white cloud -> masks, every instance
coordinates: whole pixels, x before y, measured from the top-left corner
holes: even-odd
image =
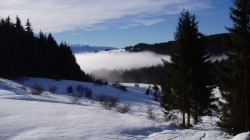
[[[179,13],[182,8],[198,10],[201,9],[210,8],[209,0],[204,1],[194,0],[40,0],[42,1],[34,0],[1,0],[0,10],[0,17],[7,17],[8,15],[13,19],[17,14],[24,21],[29,17],[36,31],[42,30],[46,32],[61,32],[66,30],[81,29],[100,29],[95,27],[96,25],[105,23],[107,21],[118,19],[129,16],[135,16],[139,19],[137,21],[127,21],[127,24],[144,25],[150,25],[158,23],[163,20],[155,17],[156,16],[176,14]],[[147,17],[146,19],[141,17],[142,15]]]
[[[131,20],[129,24],[125,26],[122,26],[121,29],[124,29],[136,26],[143,25],[147,26],[159,23],[165,21],[165,19],[134,19],[132,20]]]

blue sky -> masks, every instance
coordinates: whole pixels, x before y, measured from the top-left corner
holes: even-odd
[[[40,1],[36,0],[1,0],[0,11],[0,17],[6,17],[9,15],[13,20],[18,15],[24,23],[28,17],[29,18],[33,26],[35,32],[39,32],[41,30],[46,33],[51,32],[58,42],[65,41],[70,44],[86,44],[96,46],[100,46],[123,47],[140,43],[158,43],[173,40],[173,35],[175,31],[181,9],[189,9],[192,13],[196,15],[199,22],[199,30],[206,35],[227,32],[225,26],[229,27],[232,26],[231,20],[229,18],[229,9],[232,5],[231,0],[44,0]]]

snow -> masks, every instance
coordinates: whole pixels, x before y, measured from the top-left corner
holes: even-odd
[[[180,140],[196,139],[207,140],[220,140],[232,138],[218,127],[215,125],[218,120],[216,116],[212,117],[206,116],[202,116],[200,123],[189,129],[184,129],[170,121],[165,121],[160,106],[159,102],[154,101],[152,96],[145,95],[145,92],[148,85],[140,85],[140,87],[134,87],[134,84],[125,84],[129,86],[127,92],[123,92],[109,85],[105,86],[95,86],[94,84],[75,81],[62,80],[58,81],[49,79],[37,78],[30,78],[21,84],[5,79],[0,78],[0,140],[43,140],[47,139],[60,140],[69,140],[67,139],[78,140],[86,139],[91,140],[122,139],[136,139],[159,140],[173,139]],[[81,85],[90,88],[95,96],[102,94],[115,96],[119,98],[119,106],[123,106],[125,104],[131,104],[131,111],[125,114],[119,113],[115,109],[109,110],[104,109],[97,101],[85,98],[81,99],[79,104],[71,104],[71,95],[65,91],[69,85],[74,86]],[[37,84],[45,88],[46,91],[40,96],[31,94],[29,88],[26,86],[31,86]],[[157,115],[155,120],[149,119],[146,113],[147,107],[149,104],[153,107],[154,111]],[[54,86],[58,87],[57,94],[52,94],[47,91],[49,86]],[[235,137],[236,140],[243,138],[248,139],[249,137],[249,132]]]
[[[241,133],[237,135],[233,138],[230,140],[249,140],[250,138],[250,133],[248,132],[243,132],[245,133]]]

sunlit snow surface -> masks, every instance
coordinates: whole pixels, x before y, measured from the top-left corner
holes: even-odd
[[[73,81],[68,81],[64,80],[58,81],[46,79],[31,78],[23,83],[27,86],[30,85],[38,84],[42,86],[47,90],[49,86],[58,86],[58,94],[54,95],[48,92],[44,92],[41,96],[31,95],[28,89],[24,86],[15,82],[0,78],[0,140],[70,140],[81,140],[85,139],[96,140],[123,139],[127,140],[134,139],[162,140],[175,139],[184,140],[188,139],[193,140],[199,139],[216,140],[223,140],[231,137],[225,134],[221,129],[216,126],[217,117],[209,117],[205,116],[201,118],[201,122],[192,128],[188,129],[184,129],[170,122],[164,121],[163,115],[159,103],[154,101],[152,96],[146,96],[145,94],[146,88],[136,87],[128,87],[128,92],[123,92],[110,86],[95,86],[90,83],[84,83]],[[127,104],[131,104],[131,111],[126,114],[121,114],[114,109],[112,110],[105,110],[98,102],[88,99],[82,99],[80,104],[71,104],[70,95],[65,91],[68,85],[76,86],[77,85],[82,85],[91,88],[93,91],[94,95],[103,94],[112,95],[118,97],[120,101],[120,105]],[[155,121],[148,118],[146,112],[147,108],[147,104],[151,104],[157,116]],[[250,133],[243,133],[241,137],[245,138]]]

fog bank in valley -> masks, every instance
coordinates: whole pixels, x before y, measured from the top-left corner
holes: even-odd
[[[110,70],[130,69],[135,68],[146,67],[158,65],[163,63],[162,59],[169,61],[170,60],[170,56],[166,55],[162,55],[156,54],[152,52],[142,52],[134,53],[118,50],[114,51],[110,51],[95,53],[84,53],[76,54],[77,63],[80,65],[81,69],[88,73],[90,73],[94,71],[102,69],[109,70]]]

